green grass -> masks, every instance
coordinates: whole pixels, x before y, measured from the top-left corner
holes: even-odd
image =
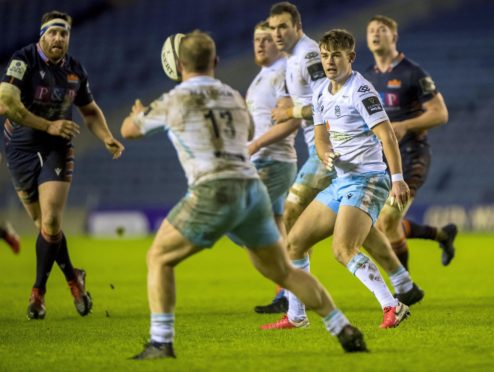
[[[310,313],[311,325],[310,329],[287,331],[260,331],[257,326],[278,316],[258,315],[252,311],[253,305],[269,302],[274,292],[274,286],[264,279],[250,266],[246,254],[227,240],[222,240],[214,249],[203,252],[180,265],[177,270],[176,351],[179,359],[141,362],[126,359],[140,350],[148,335],[149,322],[146,295],[145,251],[151,240],[97,240],[81,237],[69,237],[72,260],[88,271],[88,287],[94,298],[93,314],[82,319],[75,311],[69,291],[59,270],[55,267],[50,278],[46,299],[47,315],[45,321],[27,321],[25,313],[35,270],[34,239],[24,238],[22,254],[14,256],[2,242],[0,248],[0,371],[66,371],[70,370],[113,371],[169,370],[174,371],[285,371],[296,368],[301,371],[358,371],[363,370],[429,371],[494,370],[494,294],[493,287],[494,235],[460,235],[457,240],[457,257],[447,269],[440,265],[440,252],[435,243],[422,241],[411,241],[411,265],[413,277],[427,292],[423,302],[412,307],[412,317],[397,329],[383,330],[378,328],[381,318],[381,311],[374,297],[354,278],[331,257],[329,240],[321,243],[315,250],[312,260],[312,270],[330,291],[338,305],[365,334],[371,353],[360,355],[344,354],[336,340],[328,335],[317,316]]]

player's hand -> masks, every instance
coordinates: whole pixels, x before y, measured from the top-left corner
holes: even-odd
[[[398,181],[392,182],[392,188],[390,192],[389,199],[389,204],[392,206],[396,206],[401,212],[405,208],[410,198],[410,191],[408,185],[402,180]]]
[[[326,152],[324,156],[323,162],[327,170],[331,172],[334,170],[335,164],[336,159],[340,157],[341,155],[340,153],[336,153],[332,151],[328,151],[330,152]]]
[[[119,141],[112,137],[109,137],[104,140],[105,148],[113,155],[113,159],[118,159],[122,154],[125,148]]]
[[[399,143],[407,133],[407,129],[405,125],[403,123],[397,122],[391,123],[396,137],[398,141]]]
[[[285,122],[286,121],[292,118],[292,108],[289,108],[277,107],[272,110],[272,119],[277,123]]]
[[[249,143],[247,149],[248,149],[248,153],[249,157],[253,155],[254,154],[259,151],[260,147],[257,145],[256,141],[251,141],[253,142]]]
[[[49,125],[47,129],[47,133],[54,136],[59,136],[64,138],[70,140],[80,133],[78,124],[72,121],[64,119],[59,119],[61,120],[52,121],[50,125]]]
[[[136,99],[133,106],[132,107],[131,113],[132,115],[136,115],[144,111],[146,107],[144,106],[140,100],[141,99]]]

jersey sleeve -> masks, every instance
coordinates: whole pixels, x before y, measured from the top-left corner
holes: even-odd
[[[317,90],[323,80],[324,82],[325,75],[320,56],[319,51],[314,49],[305,53],[300,62],[301,74],[303,78],[310,86],[313,92]]]
[[[160,131],[166,129],[167,113],[166,107],[166,103],[168,99],[166,95],[164,95],[152,102],[150,106],[145,111],[140,113],[134,118],[134,122],[139,129],[141,134],[146,135]]]
[[[322,87],[318,87],[320,88],[318,90],[314,92],[312,99],[312,104],[313,122],[315,126],[324,124],[324,120],[322,116],[321,99],[322,101]]]
[[[78,106],[84,106],[90,103],[94,100],[89,84],[88,75],[85,69],[81,65],[79,73],[80,77],[80,85],[78,90],[74,99],[74,104]]]
[[[419,66],[416,66],[412,75],[412,84],[414,84],[417,91],[417,95],[419,102],[423,103],[430,100],[437,94],[437,90],[434,82],[429,74]]]
[[[369,82],[359,83],[356,87],[356,89],[353,95],[353,104],[354,106],[370,129],[371,129],[378,124],[385,121],[389,121],[389,118],[385,111],[379,98],[379,95],[373,86]]]
[[[4,75],[2,81],[14,85],[22,91],[24,87],[29,80],[30,72],[31,68],[28,58],[19,51],[17,51],[10,60],[8,64]]]

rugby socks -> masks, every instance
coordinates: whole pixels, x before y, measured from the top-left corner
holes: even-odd
[[[61,239],[61,233],[54,235],[45,234],[42,230],[38,235],[36,243],[36,280],[33,288],[38,288],[44,291],[46,290],[46,286],[51,270],[52,269]]]
[[[436,227],[425,225],[420,225],[413,222],[409,220],[404,219],[402,222],[403,229],[405,233],[406,238],[415,238],[431,240],[437,240],[438,231]]]
[[[337,336],[342,330],[345,326],[350,324],[349,320],[346,317],[339,309],[335,309],[322,319],[324,324],[326,328],[333,336]]]
[[[407,271],[408,269],[408,257],[409,255],[407,242],[405,238],[395,242],[391,242],[391,245],[394,251],[400,262]]]
[[[155,313],[151,315],[151,326],[150,328],[151,342],[155,344],[172,343],[174,338],[174,322],[175,318],[173,313]]]
[[[405,293],[409,291],[413,288],[413,283],[411,278],[408,272],[403,266],[401,266],[392,273],[388,274],[390,280],[396,293]]]
[[[398,300],[393,297],[382,277],[376,265],[368,257],[361,253],[358,253],[351,258],[347,265],[347,269],[361,281],[374,295],[380,304],[382,308],[397,306]]]
[[[305,309],[305,305],[290,291],[286,291],[288,295],[289,306],[287,315],[289,320],[298,322],[307,318]],[[310,272],[310,260],[308,255],[301,259],[291,261],[293,266],[306,272]]]
[[[62,236],[56,257],[56,261],[58,265],[64,274],[67,281],[70,281],[76,279],[75,273],[74,272],[74,268],[71,262],[68,251],[66,237],[61,231]]]

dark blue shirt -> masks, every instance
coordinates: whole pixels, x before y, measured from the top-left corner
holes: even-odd
[[[363,74],[366,79],[371,82],[379,93],[385,110],[389,117],[391,122],[407,120],[418,116],[424,112],[422,104],[432,99],[437,93],[435,85],[429,74],[425,71],[417,64],[400,53],[399,57],[390,67],[387,71],[382,72],[375,66],[369,67]],[[400,145],[411,140],[426,141],[426,131],[415,133],[408,132],[400,143]]]
[[[49,61],[37,44],[31,44],[14,53],[3,77],[2,81],[12,84],[19,88],[21,92],[21,101],[29,111],[36,115],[49,120],[72,119],[72,105],[83,106],[91,103],[93,99],[89,86],[86,72],[80,63],[67,54],[57,65]],[[45,132],[37,130],[6,120],[4,132],[5,144],[24,151],[36,152],[66,146],[69,141],[57,136],[52,136]]]

